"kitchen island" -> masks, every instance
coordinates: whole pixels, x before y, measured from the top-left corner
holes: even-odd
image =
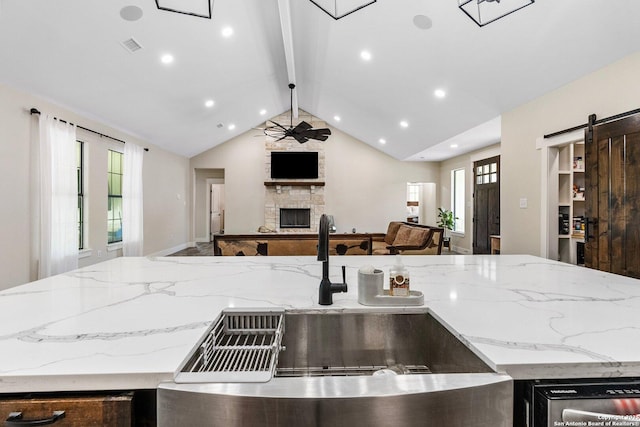
[[[357,270],[367,264],[388,272],[394,257],[365,256],[361,257],[332,257],[330,276],[335,282],[341,279],[340,265],[346,264],[348,292],[335,294],[333,306],[318,306],[318,289],[322,265],[313,257],[205,257],[119,258],[0,292],[0,393],[61,391],[154,389],[161,381],[172,380],[174,372],[218,313],[226,307],[281,307],[287,309],[345,310],[404,310],[397,307],[365,307],[357,303]],[[404,256],[403,261],[411,273],[411,289],[423,292],[426,309],[496,372],[509,374],[515,380],[547,378],[631,377],[640,375],[640,281],[530,256],[472,256]]]

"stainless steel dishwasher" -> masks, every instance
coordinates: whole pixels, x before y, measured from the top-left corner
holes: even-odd
[[[159,427],[186,426],[384,426],[511,427],[513,418],[513,383],[509,376],[495,373],[439,322],[423,308],[399,312],[343,311],[330,310],[304,311],[290,310],[225,311],[187,358],[175,376],[175,381],[161,384],[158,389],[158,423]]]
[[[589,381],[559,382],[552,384],[532,384],[531,405],[532,420],[528,425],[533,427],[570,426],[613,426],[640,427],[640,381],[606,379],[597,382],[593,380]]]

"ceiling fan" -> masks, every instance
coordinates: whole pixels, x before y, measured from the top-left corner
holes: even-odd
[[[278,141],[288,138],[292,138],[302,144],[310,140],[311,139],[321,141],[325,141],[331,133],[331,130],[327,128],[318,129],[314,129],[308,122],[302,121],[294,127],[293,124],[293,89],[295,88],[295,84],[291,83],[288,86],[291,92],[291,117],[290,126],[287,128],[284,126],[273,121],[268,121],[274,124],[264,129],[264,134]]]

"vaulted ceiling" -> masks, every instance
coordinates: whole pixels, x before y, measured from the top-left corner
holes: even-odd
[[[0,81],[51,100],[74,111],[126,131],[173,152],[191,157],[264,123],[266,119],[290,110],[288,83],[293,79],[298,106],[333,126],[398,159],[439,160],[500,141],[500,114],[630,54],[640,48],[640,0],[537,0],[534,4],[481,28],[459,10],[457,0],[381,0],[336,21],[308,0],[213,0],[212,20],[160,10],[153,0],[0,0]],[[139,20],[123,19],[121,9],[135,5],[144,12]],[[122,42],[132,39],[142,47],[133,53],[123,47]],[[164,54],[174,55],[170,65],[160,62]],[[437,88],[446,91],[444,99],[433,96]],[[342,0],[349,5],[368,1]],[[215,101],[212,107],[204,106],[207,100]],[[369,52],[369,59],[363,59],[362,52]]]

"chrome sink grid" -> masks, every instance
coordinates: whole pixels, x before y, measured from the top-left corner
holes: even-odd
[[[282,368],[277,368],[275,377],[307,377],[330,376],[351,376],[374,375],[377,373],[402,374],[408,375],[411,374],[431,374],[430,369],[424,365],[401,365],[401,367],[391,366],[371,366],[339,367],[329,366],[321,367]]]
[[[179,383],[202,382],[266,382],[272,378],[277,362],[284,325],[284,309],[268,309],[244,310],[225,309],[212,325],[201,341],[191,353],[175,376],[175,381]]]

